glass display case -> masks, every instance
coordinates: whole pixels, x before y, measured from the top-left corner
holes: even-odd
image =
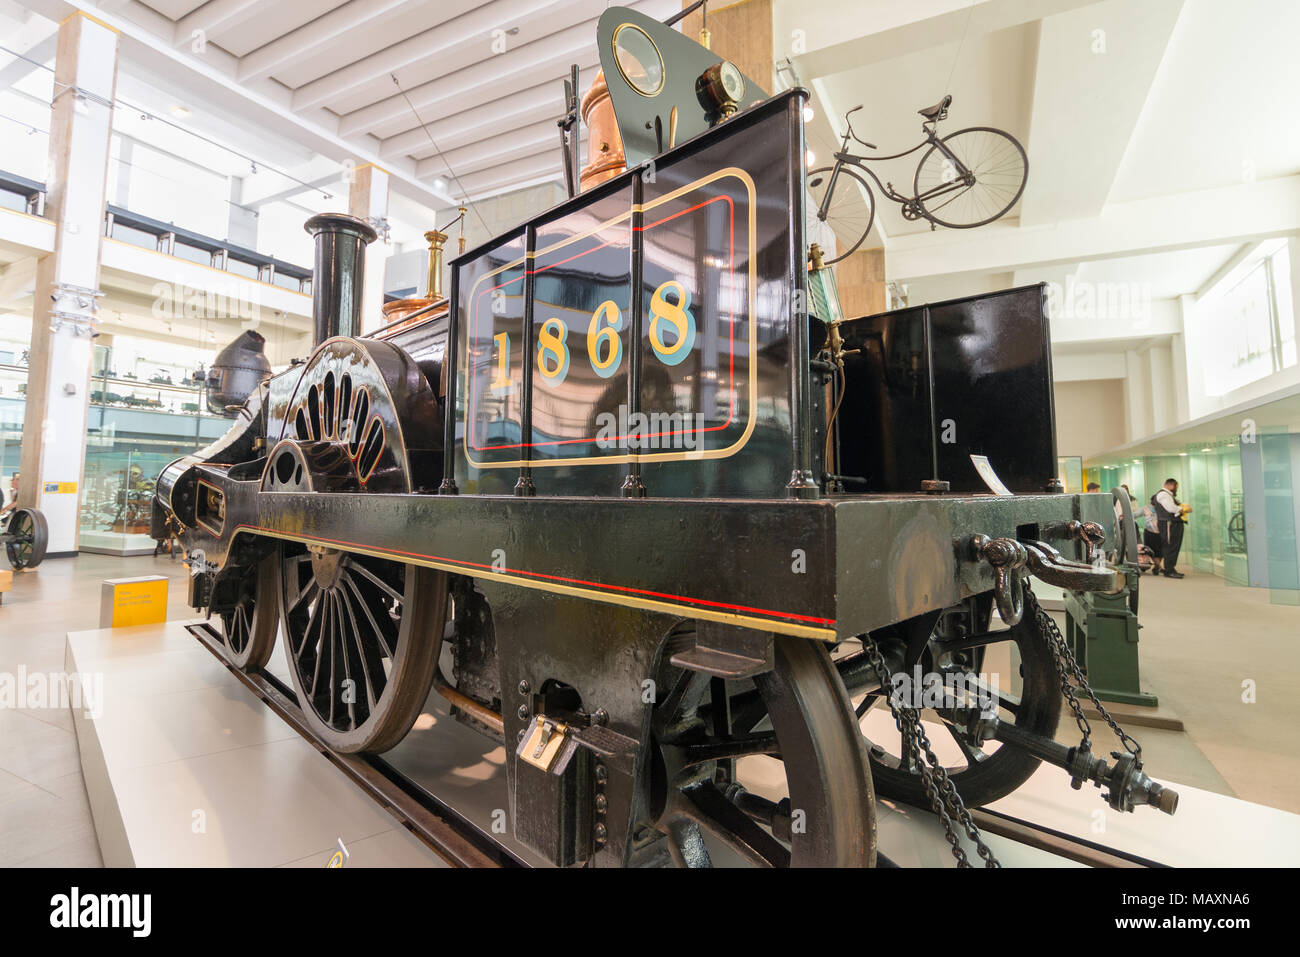
[[[1271,602],[1289,604],[1300,604],[1300,549],[1296,546],[1300,515],[1297,509],[1296,485],[1300,470],[1300,435],[1280,429],[1264,430],[1245,443],[1240,435],[1223,436],[1167,453],[1138,456],[1123,462],[1085,470],[1084,480],[1098,482],[1104,491],[1126,483],[1138,501],[1138,509],[1146,505],[1168,477],[1179,481],[1178,499],[1190,507],[1178,567],[1219,576],[1228,584],[1269,588]],[[1140,514],[1139,527],[1146,525]]]

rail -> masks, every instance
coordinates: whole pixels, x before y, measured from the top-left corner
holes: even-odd
[[[186,625],[187,630],[241,682],[351,780],[362,791],[451,866],[487,868],[525,866],[520,861],[485,835],[470,822],[436,797],[403,775],[379,756],[335,753],[316,737],[307,723],[294,692],[273,676],[264,672],[247,673],[230,665],[221,651],[220,639],[208,624]]]
[[[120,227],[145,234],[153,238],[155,251],[175,256],[178,247],[192,249],[208,255],[208,265],[229,272],[231,262],[253,267],[256,280],[277,285],[276,278],[285,278],[297,283],[297,291],[306,294],[311,292],[312,269],[283,261],[236,244],[220,240],[107,203],[105,208],[104,235],[114,239],[114,229]],[[24,204],[24,211],[30,215],[45,217],[46,184],[0,170],[0,191],[20,197]]]

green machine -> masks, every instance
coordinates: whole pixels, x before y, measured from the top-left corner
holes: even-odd
[[[1117,487],[1111,492],[1117,506],[1115,565],[1126,574],[1126,587],[1116,594],[1066,592],[1064,602],[1066,617],[1066,638],[1075,656],[1099,698],[1109,701],[1153,707],[1158,705],[1157,697],[1141,689],[1139,679],[1139,625],[1138,619],[1139,573],[1137,562],[1138,533],[1128,493]]]

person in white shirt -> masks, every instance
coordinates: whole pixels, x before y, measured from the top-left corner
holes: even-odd
[[[1181,546],[1185,524],[1183,516],[1186,511],[1176,497],[1178,486],[1176,479],[1170,478],[1165,481],[1163,488],[1152,496],[1151,503],[1158,519],[1164,574],[1168,577],[1180,579],[1185,576],[1176,570],[1176,563]]]
[[[4,515],[14,510],[16,506],[18,491],[19,472],[15,471],[10,478],[10,487],[4,499],[2,508],[0,508],[0,515]]]

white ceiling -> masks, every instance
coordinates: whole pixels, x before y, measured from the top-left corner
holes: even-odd
[[[103,0],[107,16],[121,20],[150,47],[165,46],[171,51],[166,61],[134,44],[123,46],[123,71],[145,74],[158,90],[177,89],[165,80],[183,64],[216,74],[224,83],[254,98],[267,98],[291,118],[327,131],[345,150],[331,159],[342,163],[347,152],[399,173],[396,188],[411,190],[429,206],[447,206],[464,197],[476,199],[562,176],[560,140],[555,123],[564,110],[561,81],[576,62],[586,86],[600,65],[595,43],[595,22],[608,4],[603,0],[297,0],[290,4],[253,0]],[[247,135],[252,117],[235,99],[225,97],[194,104],[187,123],[229,136]],[[680,9],[678,0],[639,0],[628,5],[660,19]],[[59,0],[23,0],[39,10],[68,6]],[[296,132],[289,123],[283,130],[292,138]]]

